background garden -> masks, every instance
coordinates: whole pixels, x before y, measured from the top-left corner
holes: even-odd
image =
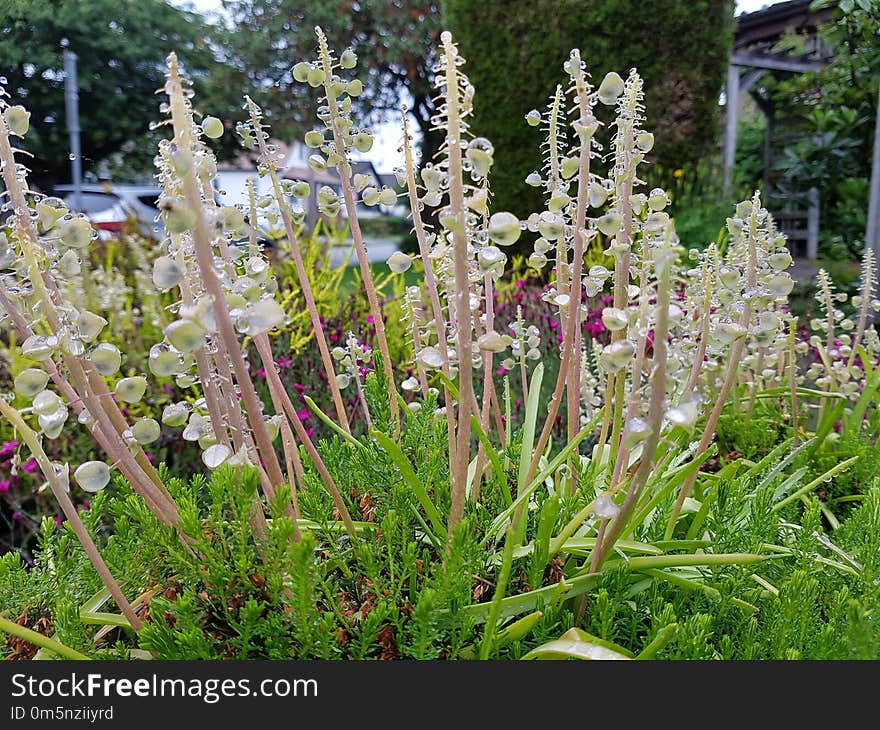
[[[0,616],[7,658],[95,656],[121,658],[876,658],[880,518],[877,297],[869,208],[880,67],[880,7],[870,0],[783,2],[739,16],[727,1],[542,0],[493,2],[228,0],[204,12],[158,1],[15,2],[0,14],[0,81],[9,152],[3,154],[1,389],[9,395],[0,428]],[[64,51],[76,53],[80,153],[72,155],[65,103]],[[115,583],[106,579],[57,497],[64,486]],[[117,193],[122,217],[82,203]],[[69,185],[72,162],[85,173],[81,190]],[[148,212],[124,204],[123,193],[138,196]]]

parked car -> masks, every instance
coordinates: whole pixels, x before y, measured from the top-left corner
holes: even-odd
[[[54,194],[64,200],[70,210],[84,213],[89,219],[94,227],[108,235],[121,230],[127,221],[135,221],[145,234],[160,236],[164,231],[159,215],[157,204],[161,191],[157,186],[102,183],[88,183],[81,186],[79,204],[75,199],[76,195],[72,184],[59,185],[54,188]]]

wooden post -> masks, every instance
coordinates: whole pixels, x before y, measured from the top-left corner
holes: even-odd
[[[771,182],[771,171],[773,163],[773,139],[776,124],[772,106],[769,105],[769,111],[765,111],[766,124],[763,148],[763,168],[762,177],[763,189],[762,193],[765,200],[769,201]]]
[[[723,176],[723,188],[725,196],[730,193],[732,182],[732,174],[735,163],[736,153],[736,142],[738,122],[739,104],[740,76],[739,67],[731,63],[728,68],[726,88],[726,107]]]

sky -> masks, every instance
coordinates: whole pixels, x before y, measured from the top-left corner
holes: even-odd
[[[737,0],[736,5],[736,14],[747,12],[752,12],[766,6],[775,4],[774,0]],[[218,10],[221,6],[221,0],[181,0],[175,4],[184,5],[190,4],[197,10],[204,12],[209,12]],[[682,2],[687,0],[678,0]]]
[[[384,123],[377,126],[374,130],[376,140],[372,149],[366,157],[372,160],[378,172],[383,173],[390,173],[394,167],[401,164],[401,156],[398,150],[401,139],[399,114],[396,118],[391,117]],[[210,14],[222,10],[221,0],[171,0],[176,4],[184,7],[189,6],[199,12]],[[736,0],[736,15],[753,11],[775,4],[781,0]],[[688,0],[676,0],[681,3]]]

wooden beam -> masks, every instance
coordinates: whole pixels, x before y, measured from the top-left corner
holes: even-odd
[[[817,61],[800,61],[766,54],[737,52],[731,55],[731,64],[739,66],[796,73],[805,73],[823,68],[825,64]]]
[[[742,76],[740,83],[740,93],[748,92],[754,84],[763,74],[764,70],[755,68],[751,69]]]

